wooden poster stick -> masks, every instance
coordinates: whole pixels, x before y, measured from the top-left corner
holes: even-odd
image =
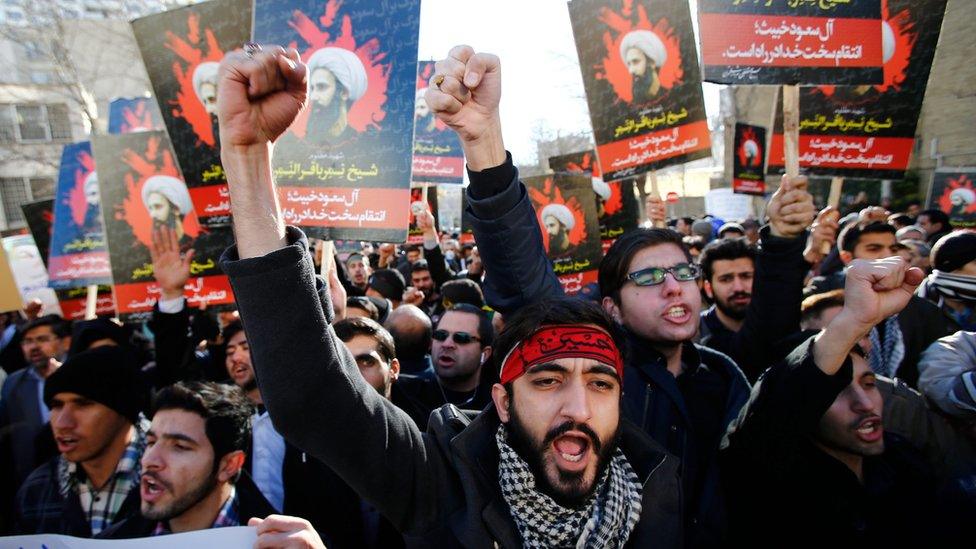
[[[786,176],[795,177],[799,175],[799,154],[798,150],[799,134],[799,87],[795,85],[784,85],[782,89],[783,97],[784,137],[784,149]]]
[[[839,205],[841,196],[842,186],[844,181],[844,177],[832,177],[827,203],[827,206],[833,206],[839,213]],[[825,255],[829,253],[831,249],[831,244],[824,242],[821,247],[821,252]]]
[[[322,255],[320,259],[320,269],[321,275],[324,279],[328,280],[334,259],[334,244],[332,240],[324,240],[321,245]]]
[[[97,316],[97,304],[98,284],[87,285],[85,320],[94,320]]]

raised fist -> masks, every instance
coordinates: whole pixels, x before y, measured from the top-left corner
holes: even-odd
[[[854,260],[847,269],[843,310],[838,316],[844,315],[847,319],[853,321],[862,328],[868,329],[904,308],[925,276],[921,270],[911,266],[900,257],[890,257],[885,259],[875,260]]]
[[[497,56],[485,53],[475,53],[471,46],[461,45],[451,49],[447,58],[435,63],[435,75],[431,78],[426,94],[426,100],[433,113],[459,134],[463,141],[478,141],[491,126],[498,123],[498,109],[501,93],[501,77],[500,62]]]
[[[248,54],[241,50],[226,54],[220,66],[217,104],[221,146],[225,148],[264,145],[275,141],[291,124],[306,104],[307,88],[307,70],[296,50],[276,46],[256,47]]]

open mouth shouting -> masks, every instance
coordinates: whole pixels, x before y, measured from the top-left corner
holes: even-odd
[[[150,473],[144,473],[141,479],[140,494],[142,501],[146,503],[155,503],[162,497],[167,489],[166,485],[159,479]]]
[[[855,431],[857,436],[862,442],[869,443],[876,442],[882,438],[883,434],[883,425],[880,417],[876,416],[872,416],[859,423]]]
[[[662,316],[667,321],[676,324],[686,324],[691,318],[691,311],[689,307],[682,303],[672,305],[667,308]]]

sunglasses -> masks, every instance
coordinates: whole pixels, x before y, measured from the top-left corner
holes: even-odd
[[[433,331],[432,336],[434,340],[441,342],[446,341],[448,337],[452,337],[454,343],[461,345],[467,344],[473,341],[480,341],[480,338],[472,335],[466,332],[455,332],[452,334],[446,330],[440,329]]]
[[[664,282],[667,274],[671,273],[675,280],[680,281],[692,281],[698,279],[701,274],[700,267],[694,264],[680,263],[670,268],[652,267],[633,272],[627,275],[627,279],[632,280],[637,286],[651,286],[658,285]]]

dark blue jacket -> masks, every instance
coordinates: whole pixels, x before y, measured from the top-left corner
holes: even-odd
[[[536,215],[510,159],[506,164],[483,172],[468,172],[472,183],[467,189],[467,205],[479,251],[486,270],[484,289],[488,304],[504,315],[513,313],[526,304],[548,297],[563,295],[562,288],[545,254]],[[720,495],[717,458],[720,440],[711,447],[699,450],[688,443],[692,425],[686,404],[675,377],[669,372],[661,355],[632,338],[631,345],[643,348],[631,353],[625,373],[623,410],[626,418],[640,426],[656,441],[681,460],[683,472],[688,473],[688,464],[704,462],[708,465],[701,479],[695,494],[698,501],[686,501],[685,510],[690,516],[685,517],[687,546],[720,545],[724,528],[724,504]],[[732,360],[720,353],[688,343],[683,354],[686,371],[695,376],[699,371],[713,379],[724,380],[728,388],[720,428],[723,433],[748,399],[750,387],[745,377]],[[499,184],[501,170],[508,170],[507,186]]]

